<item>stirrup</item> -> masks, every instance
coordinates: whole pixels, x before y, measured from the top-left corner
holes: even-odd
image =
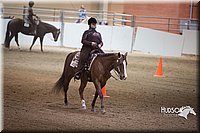
[[[80,80],[80,76],[79,75],[75,75],[74,78],[74,79],[79,80]]]
[[[82,73],[78,72],[76,74],[75,72],[74,79],[79,80],[80,78],[80,74]]]

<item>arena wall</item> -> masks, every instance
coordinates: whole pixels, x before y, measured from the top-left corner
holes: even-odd
[[[198,49],[199,45],[198,39],[199,37],[199,31],[189,30],[184,30],[183,33],[183,37],[184,41],[183,42],[183,46],[182,53],[185,54],[192,54],[199,55],[199,47]]]
[[[198,49],[198,32],[194,31],[184,30],[183,35],[180,35],[151,29],[147,28],[139,27],[137,29],[135,41],[133,43],[133,28],[128,26],[115,26],[97,25],[97,30],[101,33],[104,44],[102,48],[103,50],[118,51],[126,51],[130,52],[133,45],[133,50],[159,55],[166,56],[175,56],[179,57],[183,54],[192,54],[197,55],[199,54]],[[81,39],[84,31],[88,29],[88,25],[79,23],[80,24],[74,23],[64,23],[63,44],[61,40],[61,36],[60,35],[57,42],[53,42],[53,37],[51,33],[48,33],[44,38],[43,45],[56,46],[62,46],[72,48],[81,48],[82,44],[81,43]],[[22,35],[24,34],[19,33],[19,42],[21,46],[30,46],[32,42],[33,38],[32,36]],[[2,27],[4,27],[2,33],[1,40],[2,44],[4,41],[7,24],[10,19],[3,19]],[[57,28],[61,28],[61,23],[57,22],[45,21],[51,24],[57,27]],[[39,38],[35,43],[35,45],[40,45]],[[14,39],[12,39],[11,44],[14,45],[16,44]]]
[[[198,51],[198,41],[197,43],[198,37],[198,33],[197,31],[185,30],[183,31],[183,35],[180,35],[166,32],[155,30],[150,29],[148,28],[138,27],[137,30],[135,42],[133,49],[139,51],[156,55],[167,56],[172,56],[179,57],[183,54],[192,54],[196,55],[199,54]]]

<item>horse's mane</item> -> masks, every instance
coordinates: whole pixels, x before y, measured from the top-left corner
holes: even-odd
[[[102,57],[106,57],[115,55],[117,53],[98,53],[97,55]]]
[[[53,29],[51,28],[58,29],[56,27],[48,23],[47,23],[40,21],[40,23],[44,25],[47,29]]]
[[[191,109],[191,107],[189,106],[184,106],[186,107],[181,107],[180,110],[183,111],[187,109]]]

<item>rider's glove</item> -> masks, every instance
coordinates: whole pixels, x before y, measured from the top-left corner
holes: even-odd
[[[92,42],[91,44],[93,48],[96,48],[97,47],[97,43],[96,42]]]
[[[99,45],[98,43],[98,47],[101,48],[103,46],[101,42]]]

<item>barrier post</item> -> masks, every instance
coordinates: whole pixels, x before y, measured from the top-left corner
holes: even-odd
[[[63,46],[64,36],[64,13],[61,9],[60,14],[61,27],[60,40],[61,44],[59,45]]]
[[[134,37],[135,39],[135,16],[131,16],[131,26],[133,27],[132,40],[131,44],[131,48],[130,52],[132,53],[133,51],[134,39],[135,41]]]

